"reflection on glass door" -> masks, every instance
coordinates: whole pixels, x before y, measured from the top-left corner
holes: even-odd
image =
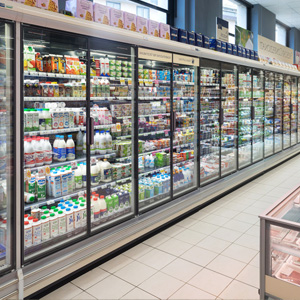
[[[138,77],[138,106],[139,118],[138,122],[139,146],[138,171],[139,173],[139,207],[141,209],[160,204],[171,199],[171,174],[170,163],[171,155],[170,151],[171,141],[171,121],[171,80],[172,54],[168,53],[139,48]],[[160,54],[164,59],[161,61]],[[152,60],[148,57],[155,57]]]
[[[251,69],[246,67],[240,67],[239,76],[239,115],[238,138],[238,164],[239,168],[245,167],[251,164],[252,149],[251,145],[252,141],[252,100]]]
[[[264,72],[261,70],[257,70],[253,69],[253,114],[252,119],[253,117],[253,126],[252,133],[253,131],[252,152],[252,156],[253,162],[259,161],[259,160],[263,159],[263,153],[264,131]]]
[[[298,138],[298,144],[300,141],[300,78],[298,78],[298,90],[297,105],[297,120],[298,128],[297,126]]]
[[[264,156],[267,157],[273,154],[274,152],[274,73],[270,72],[266,72],[265,75],[265,110],[264,115],[265,113],[264,124],[265,124],[264,131]]]
[[[86,75],[87,39],[78,36],[69,34],[62,35],[55,32],[33,27],[24,26],[23,30],[24,58],[24,84],[23,88],[24,104],[24,227],[24,235],[25,261],[37,254],[44,254],[48,250],[53,250],[63,246],[78,237],[86,234],[87,226],[87,209],[86,188],[87,184],[86,151]]]
[[[283,132],[282,116],[283,90],[283,75],[281,74],[275,74],[275,116],[274,123],[275,121],[274,128],[275,148],[275,153],[276,153],[282,150],[282,146],[283,146],[282,142],[283,138],[282,132]]]
[[[295,145],[297,142],[297,117],[298,119],[297,111],[298,105],[297,107],[298,96],[297,79],[296,77],[292,77],[292,86],[291,105],[291,145]]]
[[[90,153],[91,161],[91,194],[90,198],[91,204],[91,222],[92,230],[97,230],[106,228],[114,225],[124,219],[133,215],[133,203],[134,203],[132,182],[133,142],[133,126],[134,122],[133,109],[134,92],[133,83],[133,76],[135,68],[134,61],[134,48],[128,45],[109,41],[104,41],[97,39],[91,39],[90,46],[91,67],[90,70],[90,97],[91,141]]]
[[[226,64],[222,64],[222,88],[221,111],[221,176],[225,176],[237,170],[237,126],[238,122],[237,113],[238,104],[237,97],[237,67],[233,65]]]
[[[0,160],[0,273],[13,265],[12,238],[14,237],[13,216],[13,203],[14,199],[13,194],[14,185],[13,181],[14,159],[14,146],[13,142],[14,138],[13,106],[14,102],[13,83],[13,78],[14,74],[13,70],[14,66],[14,25],[11,23],[6,23],[1,21],[0,24],[0,127],[1,131],[0,136],[0,149],[1,153]]]
[[[201,69],[200,86],[201,90],[200,99],[200,184],[202,185],[218,179],[220,176],[220,125],[219,121],[220,107],[220,65],[218,62],[205,60],[201,60]]]
[[[174,120],[173,145],[173,192],[175,196],[182,192],[187,192],[188,189],[196,187],[196,178],[195,157],[197,157],[197,138],[195,134],[197,131],[197,101],[198,89],[197,91],[199,59],[191,57],[184,56],[173,54],[173,115],[176,120]]]
[[[283,112],[283,149],[290,147],[291,141],[291,90],[291,86],[292,80],[291,82],[291,77],[285,74],[284,79],[284,83]]]

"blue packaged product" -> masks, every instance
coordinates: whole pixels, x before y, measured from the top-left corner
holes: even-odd
[[[233,44],[232,45],[232,54],[236,56],[238,55],[237,49],[237,45]]]
[[[254,51],[254,60],[258,61],[258,51]]]
[[[250,59],[254,60],[255,58],[254,51],[252,50],[250,50]]]
[[[188,43],[192,45],[195,45],[195,33],[193,32],[188,32]]]
[[[221,43],[221,41],[217,39],[210,39],[210,45],[209,49],[219,51],[217,52],[221,52],[222,48]]]
[[[210,41],[208,37],[204,35],[202,36],[203,42],[203,47],[209,49],[210,45]]]
[[[246,49],[245,47],[246,54],[246,58],[250,59],[250,49]]]
[[[242,57],[246,58],[246,49],[243,47],[241,47],[242,53]]]
[[[171,26],[170,28],[170,32],[171,40],[176,41],[178,41],[178,28],[174,27]]]
[[[196,42],[196,46],[201,47],[203,47],[203,38],[202,34],[200,34],[196,33],[195,36]]]
[[[184,43],[188,43],[188,35],[187,30],[179,29],[178,32],[178,38],[179,42]]]
[[[237,55],[241,57],[242,57],[242,47],[241,46],[237,46]]]
[[[232,50],[233,46],[231,43],[227,43],[227,47],[226,52],[229,54],[233,54]]]
[[[226,53],[227,49],[227,43],[223,41],[221,41],[221,52]]]

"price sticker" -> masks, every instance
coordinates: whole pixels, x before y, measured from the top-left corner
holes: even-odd
[[[101,186],[104,190],[105,189],[107,188],[107,184],[105,184]]]
[[[158,80],[154,80],[154,82],[155,86],[159,86],[159,81]]]
[[[62,199],[65,201],[71,200],[71,197],[69,196],[64,196]]]
[[[55,204],[55,201],[53,200],[49,200],[46,202],[48,206],[49,205]]]
[[[128,85],[131,85],[132,83],[132,79],[130,77],[128,80]]]
[[[32,205],[34,206],[30,206],[30,209],[31,211],[39,208],[39,206],[37,205]]]
[[[120,84],[123,85],[125,85],[125,79],[123,78],[120,79]]]
[[[77,193],[78,197],[80,197],[84,196],[85,192],[86,191],[81,191]],[[95,188],[95,190],[96,190],[96,189]]]
[[[24,176],[25,180],[29,180],[31,177],[31,169],[25,169],[24,172]]]
[[[95,165],[96,163],[96,158],[92,157],[94,158],[91,158],[91,164]]]
[[[139,85],[142,86],[144,85],[143,79],[139,79]]]
[[[39,176],[45,176],[46,174],[46,170],[45,169],[47,168],[43,167],[39,167],[41,168],[38,168],[38,172]]]

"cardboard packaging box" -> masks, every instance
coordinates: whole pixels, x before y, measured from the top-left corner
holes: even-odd
[[[178,34],[178,38],[179,42],[184,43],[188,43],[188,34],[186,30],[180,29],[179,28]]]
[[[148,34],[149,30],[148,29],[148,19],[138,16],[136,18],[136,22],[137,32],[143,33],[144,34]]]
[[[149,35],[150,35],[154,36],[159,37],[159,22],[157,22],[152,20],[148,20],[148,25]]]
[[[54,12],[59,12],[59,9],[58,0],[37,0],[37,7]]]
[[[196,46],[201,47],[203,47],[203,35],[201,34],[196,33],[195,35],[196,39]]]
[[[159,26],[159,31],[160,37],[165,39],[170,40],[170,25],[164,23],[160,23]]]
[[[102,5],[98,3],[94,3],[93,14],[94,17],[94,21],[103,24],[110,25],[110,11],[108,6]]]
[[[230,43],[227,43],[227,47],[226,51],[227,53],[232,55],[233,54],[232,50],[232,46],[234,46]]]
[[[220,40],[216,39],[210,39],[210,45],[209,49],[214,50],[220,52],[222,51],[222,45]]]
[[[250,59],[255,60],[255,57],[254,50],[250,50]]]
[[[110,8],[110,25],[118,28],[122,28],[123,30],[124,26],[123,11],[114,8]]]
[[[243,47],[241,47],[242,55],[242,57],[246,58],[246,49]]]
[[[170,36],[171,40],[176,41],[178,41],[178,28],[172,27],[171,25],[170,30]]]
[[[245,47],[246,57],[246,58],[250,59],[250,49],[246,49]]]
[[[136,32],[137,31],[136,24],[136,15],[131,13],[125,12],[123,12],[124,27],[127,31],[128,30]]]
[[[237,46],[237,55],[241,57],[242,57],[242,47],[241,46]]]
[[[238,45],[232,44],[232,54],[236,56],[238,55],[237,46]]]
[[[258,51],[254,51],[254,60],[258,61],[259,59]]]
[[[193,32],[188,32],[188,43],[192,45],[195,45],[195,39],[196,41],[195,33]]]
[[[227,51],[227,43],[223,41],[221,41],[221,52],[226,53]]]
[[[86,0],[67,0],[65,4],[65,10],[70,11],[75,17],[91,21],[93,21],[93,2]]]
[[[210,45],[209,37],[208,37],[204,35],[203,36],[203,44],[204,48],[205,48],[209,49]]]

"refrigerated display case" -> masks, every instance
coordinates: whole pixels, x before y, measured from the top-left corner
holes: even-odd
[[[297,79],[297,93],[298,91],[297,98],[297,141],[300,142],[300,80],[298,77]]]
[[[200,186],[221,178],[220,177],[220,104],[221,91],[220,88],[221,82],[220,63],[215,61],[205,60],[201,60],[200,79]]]
[[[264,72],[261,70],[253,69],[253,81],[252,88],[253,106],[252,111],[253,109],[252,117],[253,121],[252,136],[252,161],[253,163],[263,159],[264,154],[263,152],[264,144],[263,146],[264,140],[264,99],[265,101],[264,92]]]
[[[298,109],[298,88],[297,81],[298,81],[296,77],[292,77],[292,83],[291,90],[292,88],[291,99],[291,146],[295,145],[297,142],[297,129]]]
[[[274,297],[277,299],[298,299],[300,292],[300,216],[300,189],[298,186],[289,194],[278,201],[265,213],[260,216],[261,236],[261,249],[260,253],[261,257],[260,276],[260,299],[267,299],[267,297]]]
[[[283,149],[283,75],[281,74],[275,73],[275,107],[274,132],[274,136],[275,148],[274,147],[275,154]]]
[[[14,150],[15,146],[14,141],[14,111],[15,107],[14,100],[14,26],[13,22],[7,22],[0,20],[0,131],[1,129],[0,138],[0,275],[13,268],[15,263],[14,252],[15,247],[13,239],[15,230],[14,223],[15,207],[14,203],[15,195],[14,191],[15,187],[14,179]]]
[[[291,92],[292,80],[291,76],[286,75],[284,76],[283,99],[283,149],[289,148],[291,144]]]
[[[252,94],[252,75],[251,68],[245,67],[240,67],[239,72],[239,93],[238,122],[238,165],[239,169],[243,168],[251,164],[252,160],[252,126],[253,122],[252,117],[253,117]]]
[[[265,94],[264,117],[264,157],[268,157],[274,153],[274,114],[275,98],[274,87],[275,81],[274,83],[275,78],[273,72],[266,72],[265,75]]]
[[[237,170],[237,152],[238,134],[237,130],[238,120],[237,112],[238,108],[237,91],[237,66],[223,63],[221,65],[222,88],[221,111],[220,117],[221,129],[221,177],[225,176],[234,172]]]

